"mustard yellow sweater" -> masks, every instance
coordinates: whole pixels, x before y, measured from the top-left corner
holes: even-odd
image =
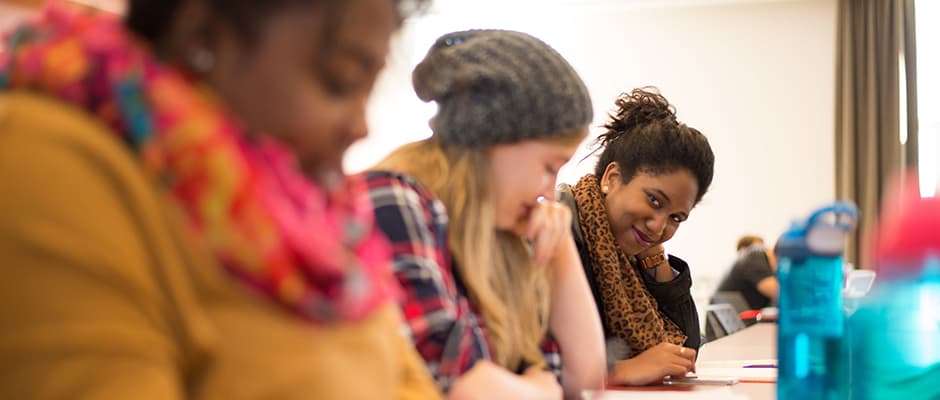
[[[400,313],[393,303],[363,321],[323,326],[305,323],[230,279],[202,249],[186,241],[176,213],[164,195],[142,172],[131,152],[90,115],[34,93],[17,92],[0,94],[0,399],[434,399],[440,396],[411,344],[399,334]]]

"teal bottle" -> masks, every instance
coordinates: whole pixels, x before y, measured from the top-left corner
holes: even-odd
[[[845,330],[842,294],[845,237],[856,224],[858,215],[853,204],[839,202],[816,210],[806,220],[796,222],[778,240],[776,247],[778,262],[778,278],[780,286],[778,329],[778,373],[777,398],[783,400],[833,400],[845,397],[839,386],[839,372],[840,354],[844,352],[841,343]]]
[[[884,213],[880,219],[873,249],[877,279],[870,293],[862,299],[858,308],[850,317],[848,327],[851,338],[851,367],[850,390],[852,399],[865,400],[887,400],[940,399],[940,198],[921,198],[910,194],[908,198],[895,199],[882,207]]]

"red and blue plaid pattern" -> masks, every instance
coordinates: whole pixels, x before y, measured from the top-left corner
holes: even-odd
[[[484,322],[471,303],[464,288],[455,272],[453,259],[447,246],[447,230],[448,218],[444,205],[411,177],[389,172],[370,172],[365,176],[375,211],[375,223],[389,238],[393,248],[394,272],[403,288],[402,307],[412,339],[440,388],[446,392],[457,378],[472,367],[476,361],[491,359]],[[560,376],[561,360],[557,343],[547,337],[543,349],[547,363],[556,376]]]

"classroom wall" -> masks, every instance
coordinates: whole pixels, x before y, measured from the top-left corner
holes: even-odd
[[[408,22],[397,41],[370,107],[371,135],[348,152],[345,166],[354,171],[369,166],[398,145],[430,135],[427,123],[436,106],[419,102],[410,87],[410,71],[440,34],[468,28],[502,28],[524,31],[541,38],[561,52],[584,77],[595,103],[595,125],[600,125],[617,94],[638,86],[655,85],[676,106],[679,119],[707,134],[716,155],[715,179],[711,190],[670,242],[666,243],[667,251],[685,258],[693,268],[694,292],[700,309],[733,259],[735,239],[746,233],[763,235],[771,241],[786,228],[792,217],[806,214],[811,208],[834,198],[834,91],[836,24],[836,0],[667,1],[543,0],[477,0],[473,2],[439,0],[431,13]],[[559,181],[572,183],[593,168],[592,160],[579,163],[574,161],[561,171]],[[575,156],[577,161],[589,152],[586,147]]]

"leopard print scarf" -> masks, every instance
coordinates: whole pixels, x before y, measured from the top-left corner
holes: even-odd
[[[605,317],[606,331],[626,342],[632,357],[664,341],[678,345],[683,345],[687,338],[680,328],[658,309],[658,304],[646,287],[639,273],[618,245],[610,227],[604,198],[595,175],[589,174],[581,178],[572,190],[577,207],[581,230],[587,247],[592,271],[598,288],[602,304],[598,305]]]

